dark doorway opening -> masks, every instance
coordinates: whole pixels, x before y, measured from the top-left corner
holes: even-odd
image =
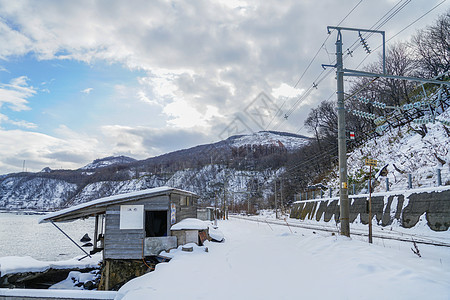
[[[167,211],[146,211],[145,214],[145,223],[146,237],[158,237],[167,236]]]

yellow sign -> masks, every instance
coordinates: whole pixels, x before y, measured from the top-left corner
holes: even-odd
[[[377,160],[373,159],[365,159],[365,165],[372,166],[377,166]]]
[[[342,182],[342,187],[343,189],[347,189],[347,182]]]

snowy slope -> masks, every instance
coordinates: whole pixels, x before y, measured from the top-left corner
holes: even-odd
[[[421,135],[405,127],[393,129],[382,136],[376,139],[368,141],[361,147],[353,151],[348,157],[348,169],[349,176],[357,179],[362,170],[368,171],[368,167],[364,165],[364,158],[372,158],[378,160],[378,169],[387,164],[388,176],[391,190],[403,189],[407,187],[408,174],[412,174],[412,179],[413,187],[430,186],[437,186],[436,178],[437,168],[441,169],[442,181],[443,184],[450,179],[449,165],[450,161],[450,138],[441,123],[427,124],[428,133],[422,139]],[[380,184],[376,187],[375,191],[385,191],[385,182],[383,178],[379,179]],[[442,164],[443,160],[446,164]]]
[[[249,135],[237,136],[229,138],[232,147],[238,147],[248,145],[263,145],[268,146],[272,145],[278,147],[285,147],[289,151],[297,150],[306,145],[309,144],[310,139],[304,136],[294,134],[290,134],[281,132],[267,131],[261,131]]]
[[[57,207],[64,203],[69,198],[73,195],[77,188],[77,185],[61,180],[46,178],[9,177],[0,182],[0,207],[7,209],[47,209],[50,207]]]

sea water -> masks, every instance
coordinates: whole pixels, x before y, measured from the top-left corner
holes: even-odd
[[[38,222],[42,215],[31,214],[22,212],[15,213],[7,212],[0,212],[0,257],[11,256],[30,256],[38,260],[49,261],[66,260],[85,254],[51,223],[45,223],[39,224]],[[95,221],[93,217],[88,219],[56,224],[79,245],[84,245],[80,240],[84,234],[88,232],[89,237],[93,238],[94,227]],[[87,253],[91,250],[93,246],[83,248]]]

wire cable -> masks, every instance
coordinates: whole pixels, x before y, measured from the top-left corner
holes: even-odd
[[[313,57],[297,81],[294,86],[295,90],[315,60],[320,52],[323,48],[331,35],[329,34],[328,34],[324,41],[318,49]],[[361,4],[363,0],[360,0],[346,15],[338,24],[338,26],[344,22],[357,7]],[[265,130],[268,130],[273,121],[279,114],[284,105],[285,105],[286,101],[284,101],[282,105],[280,107],[277,112],[272,118],[271,120],[266,127]]]
[[[394,38],[410,27],[416,23],[421,19],[430,13],[445,2],[448,0],[444,0],[439,3],[426,12],[398,32],[394,35],[385,41],[385,45],[386,44]],[[364,58],[358,65],[356,68],[359,68],[369,56],[371,54],[369,54],[364,57]],[[375,51],[379,49],[384,44],[381,44],[375,48],[374,49],[373,51]]]

